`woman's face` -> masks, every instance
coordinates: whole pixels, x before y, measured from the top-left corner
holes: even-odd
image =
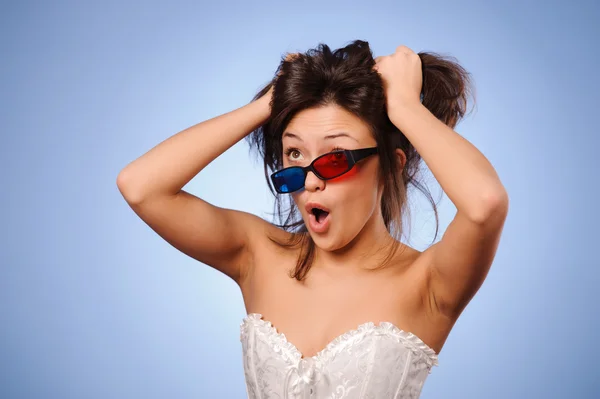
[[[316,245],[325,250],[332,251],[342,248],[352,241],[363,229],[367,223],[379,214],[382,185],[378,181],[379,158],[376,154],[359,162],[352,170],[341,176],[330,180],[324,181],[315,176],[313,172],[308,172],[305,182],[305,188],[291,194]],[[351,150],[376,146],[376,141],[367,125],[358,117],[336,105],[328,105],[322,107],[307,109],[297,113],[287,126],[282,137],[284,167],[295,166],[307,166],[318,156],[336,150]],[[330,212],[324,219],[322,214],[318,218],[311,209],[315,206],[324,208]]]

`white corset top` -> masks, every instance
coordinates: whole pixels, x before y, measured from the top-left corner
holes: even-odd
[[[304,358],[300,351],[272,326],[271,322],[262,319],[262,314],[250,313],[243,321],[240,326],[244,371],[248,397],[252,399],[276,398],[280,399],[323,398],[337,399],[380,398],[406,399],[419,397],[424,383],[433,366],[438,366],[438,355],[416,335],[400,329],[390,322],[381,322],[378,326],[369,321],[337,337],[315,356]]]

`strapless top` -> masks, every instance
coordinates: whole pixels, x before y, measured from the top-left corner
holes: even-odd
[[[376,398],[415,399],[419,397],[424,383],[433,366],[438,366],[438,354],[415,335],[402,330],[389,322],[374,323],[368,322],[360,325],[355,329],[340,335],[314,356],[307,358],[281,333],[258,313],[251,313],[241,323],[240,330],[247,395],[251,399],[276,398],[280,399],[321,398],[341,399]]]

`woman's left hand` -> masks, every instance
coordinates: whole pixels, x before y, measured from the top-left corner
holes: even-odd
[[[382,77],[384,85],[388,115],[412,104],[421,104],[420,98],[422,86],[422,65],[419,55],[406,46],[402,45],[397,47],[395,53],[387,56],[380,56],[375,58],[376,64],[374,68]]]

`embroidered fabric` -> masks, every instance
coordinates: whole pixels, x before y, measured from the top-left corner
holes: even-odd
[[[355,329],[340,335],[314,356],[306,358],[283,334],[278,332],[271,322],[264,320],[260,313],[249,313],[240,326],[240,340],[242,344],[243,362],[248,399],[296,399],[319,398],[338,399],[379,398],[418,399],[424,383],[433,366],[438,366],[438,354],[415,335],[402,330],[389,322],[382,322],[378,325],[372,322],[361,324]]]

